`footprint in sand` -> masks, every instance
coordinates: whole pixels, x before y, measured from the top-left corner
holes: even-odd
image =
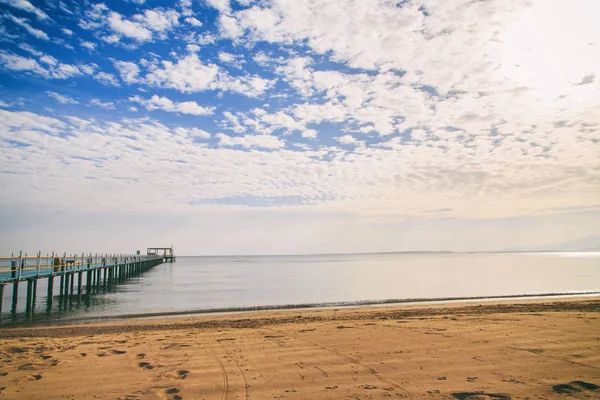
[[[146,362],[141,362],[137,364],[140,368],[149,369],[147,370],[151,370],[155,367],[150,364]]]
[[[7,352],[11,354],[17,354],[26,353],[28,350],[26,348],[14,347],[9,347],[11,348],[7,349]]]
[[[186,379],[190,371],[186,370],[179,370],[175,372],[168,372],[163,375],[166,377],[172,379]]]
[[[190,371],[186,370],[178,370],[177,372],[179,379],[186,379]]]
[[[182,397],[176,393],[179,393],[180,389],[176,388],[170,388],[165,391],[165,392],[168,397],[166,397],[170,400],[182,400]]]
[[[25,377],[25,380],[30,381],[36,381],[42,379],[42,375],[38,374],[34,374],[36,375],[32,375]]]
[[[124,354],[127,352],[124,350],[119,350],[113,349],[112,352],[113,354],[117,354],[122,355],[120,354]]]
[[[145,355],[144,353],[141,353],[136,355],[137,359],[144,359]]]
[[[18,370],[32,370],[36,369],[32,363],[26,363],[17,367]]]
[[[600,391],[600,386],[590,383],[582,381],[573,381],[568,384],[559,384],[553,386],[553,391],[557,393],[564,394],[571,394],[586,391]]]

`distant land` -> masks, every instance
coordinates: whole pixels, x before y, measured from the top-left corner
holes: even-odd
[[[550,251],[600,251],[600,235],[594,235],[572,241],[551,245],[536,247],[511,248],[500,251],[503,252],[527,252]]]

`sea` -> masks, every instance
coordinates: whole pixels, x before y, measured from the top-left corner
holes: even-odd
[[[600,252],[547,253],[402,253],[266,256],[224,256],[178,257],[176,263],[164,263],[118,285],[104,289],[92,296],[74,296],[62,300],[57,296],[59,279],[55,279],[54,297],[50,305],[46,297],[47,278],[39,280],[35,306],[32,312],[25,313],[25,284],[20,284],[17,310],[11,310],[12,284],[6,285],[0,326],[37,325],[96,322],[104,320],[126,318],[310,307],[337,307],[391,303],[493,299],[500,297],[559,296],[580,296],[600,294]]]

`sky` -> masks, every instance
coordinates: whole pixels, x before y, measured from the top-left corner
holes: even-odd
[[[429,250],[477,251],[548,245],[600,234],[600,23],[600,2],[593,0],[485,0],[355,0],[124,0],[99,2],[83,0],[0,0],[0,252],[131,252],[151,246],[175,246],[176,254],[285,254]]]

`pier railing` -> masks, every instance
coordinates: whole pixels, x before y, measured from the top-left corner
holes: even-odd
[[[9,257],[0,257],[0,314],[1,316],[5,285],[13,284],[12,309],[15,313],[17,308],[19,282],[27,282],[26,301],[26,312],[32,312],[35,305],[38,280],[46,278],[48,282],[47,287],[47,302],[50,307],[54,297],[54,278],[59,276],[59,295],[60,299],[70,298],[74,295],[78,297],[83,295],[87,296],[99,292],[100,288],[110,286],[142,273],[148,269],[167,261],[174,262],[174,256],[169,258],[159,254],[142,255],[114,254],[90,254],[72,255],[55,253],[43,255],[39,251],[34,257],[21,252],[17,255],[13,254]]]
[[[21,253],[17,255],[5,256],[0,256],[0,284],[5,283],[9,283],[27,280],[33,278],[41,278],[108,267],[113,267],[123,264],[153,260],[162,259],[162,255],[138,255],[116,254],[80,254],[55,253],[43,255],[39,252],[33,256]],[[60,263],[56,262],[59,259]]]

